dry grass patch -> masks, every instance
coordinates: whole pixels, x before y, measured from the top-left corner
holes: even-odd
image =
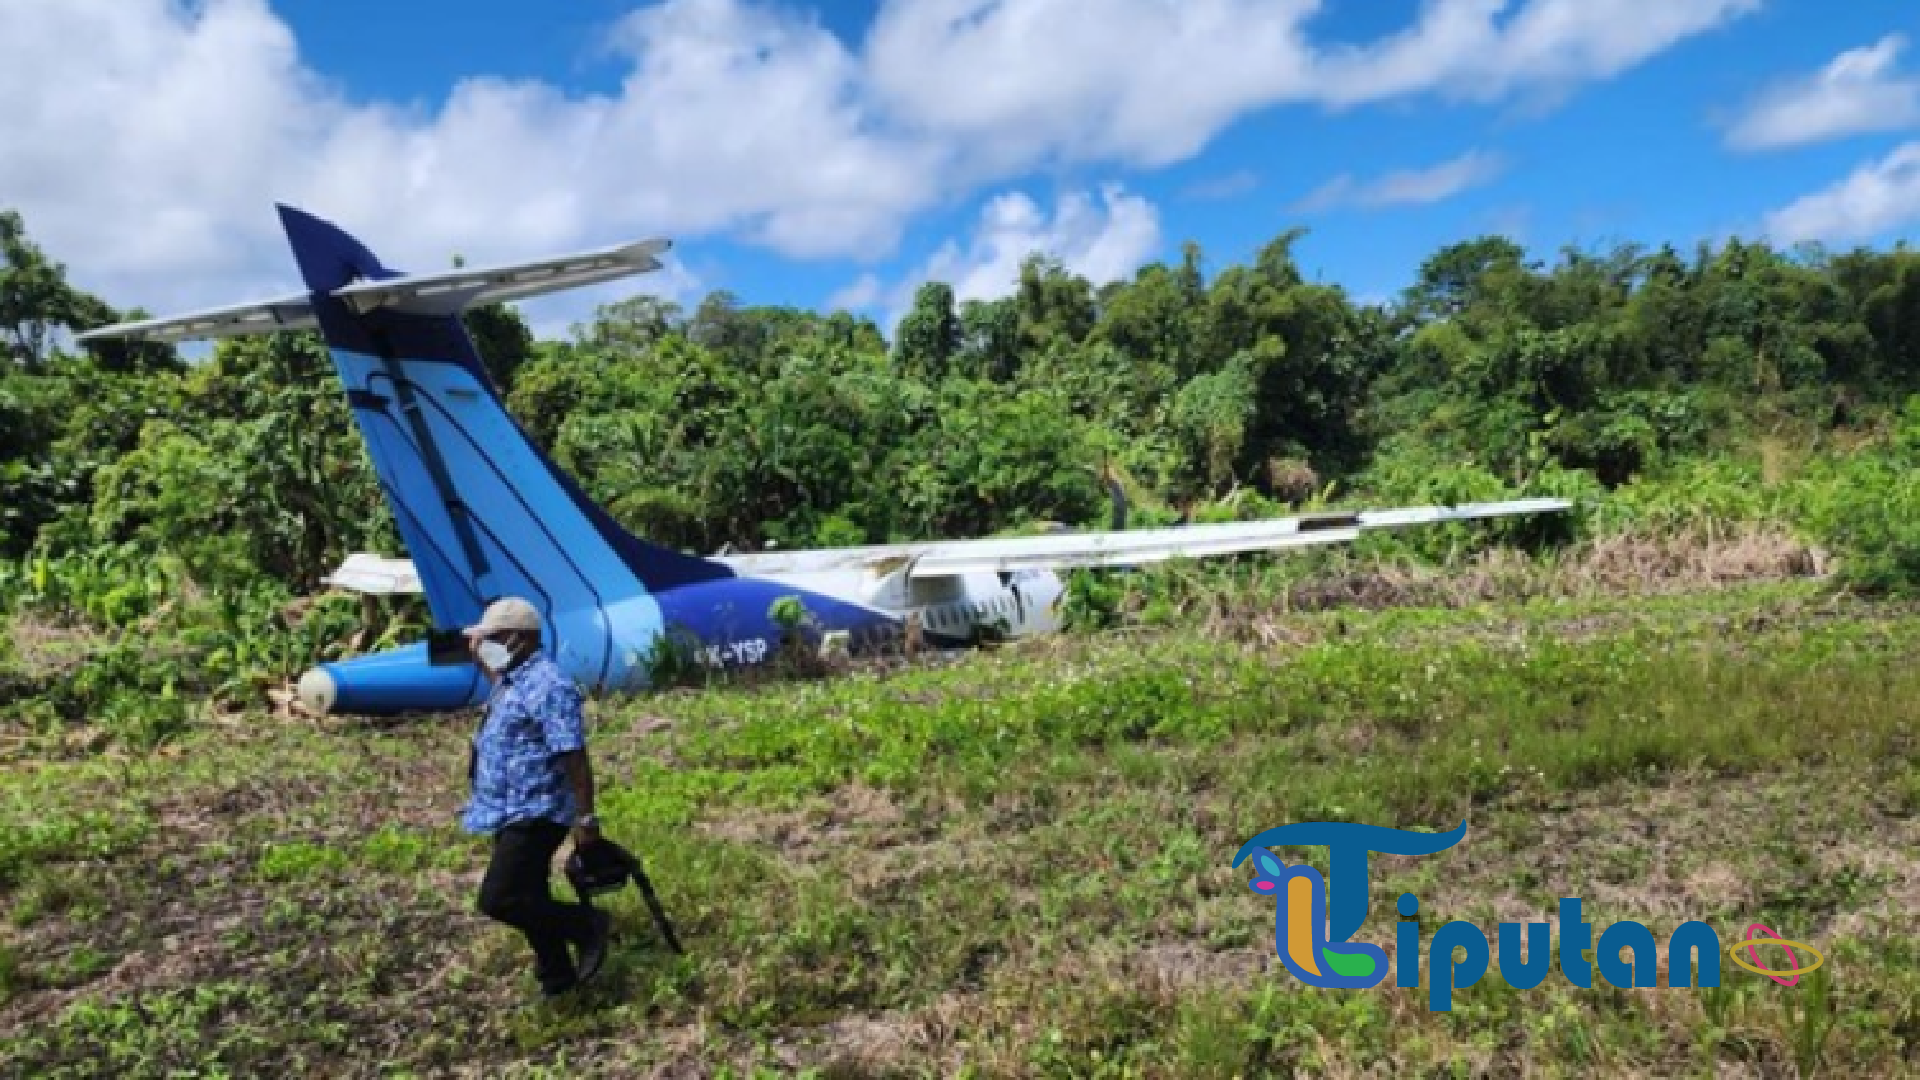
[[[1835,569],[1831,554],[1774,524],[1758,523],[1727,527],[1707,523],[1675,531],[1618,533],[1583,542],[1550,557],[1533,557],[1504,547],[1478,553],[1451,567],[1371,559],[1362,566],[1292,584],[1276,597],[1222,596],[1205,614],[1208,622],[1235,621],[1257,612],[1372,610],[1407,607],[1459,608],[1545,597],[1574,598],[1668,595],[1733,585],[1827,578]]]

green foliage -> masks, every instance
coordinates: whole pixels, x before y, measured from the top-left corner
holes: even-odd
[[[1066,575],[1066,593],[1060,608],[1062,629],[1070,633],[1094,631],[1109,628],[1117,623],[1122,590],[1121,585],[1098,574],[1077,570]]]
[[[939,281],[927,281],[917,289],[913,306],[901,323],[896,348],[897,361],[903,369],[922,377],[937,380],[947,375],[962,344],[963,327],[954,307],[954,294],[950,284]]]
[[[177,554],[198,581],[211,586],[242,586],[264,579],[305,591],[347,552],[395,544],[390,518],[359,436],[336,382],[330,385],[331,365],[313,337],[278,336],[224,342],[213,359],[184,378],[175,415],[148,418],[128,450],[103,466],[93,480],[89,511],[83,523],[76,515],[53,538],[63,548],[132,542],[147,550]]]
[[[801,597],[790,595],[777,598],[769,607],[768,618],[785,631],[798,630],[804,623],[808,614]]]
[[[1843,574],[1856,586],[1873,591],[1908,595],[1920,587],[1920,397],[1909,398],[1893,438],[1883,446],[1819,462],[1798,493],[1795,508],[1800,518],[1811,530],[1850,555]]]
[[[1177,430],[1186,462],[1199,465],[1199,475],[1191,478],[1183,495],[1213,494],[1234,477],[1234,465],[1239,461],[1247,440],[1249,424],[1258,414],[1258,383],[1252,357],[1242,352],[1217,372],[1199,375],[1187,382],[1175,397],[1171,411],[1173,427]]]

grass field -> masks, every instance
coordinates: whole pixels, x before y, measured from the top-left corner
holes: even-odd
[[[643,855],[689,953],[669,954],[631,890],[614,899],[619,942],[600,985],[564,1006],[538,1004],[517,937],[473,912],[484,848],[456,830],[469,715],[377,727],[246,715],[141,755],[17,756],[0,779],[0,1073],[30,1076],[1083,1076],[1865,1076],[1903,1073],[1920,1029],[1911,910],[1920,899],[1918,610],[1840,597],[1822,581],[1795,580],[1673,592],[1360,611],[1238,611],[1182,627],[1071,638],[944,663],[781,686],[727,687],[596,703],[593,736],[609,833]],[[1446,921],[1552,920],[1559,897],[1581,897],[1595,933],[1619,919],[1645,922],[1661,944],[1681,921],[1707,920],[1730,945],[1752,921],[1816,946],[1827,962],[1790,989],[1722,961],[1720,989],[1633,989],[1571,987],[1556,966],[1533,991],[1505,987],[1496,965],[1437,1014],[1423,989],[1313,990],[1287,976],[1274,954],[1274,909],[1229,862],[1243,841],[1269,826],[1327,818],[1446,830],[1465,818],[1467,840],[1439,856],[1373,858],[1371,915],[1359,937],[1394,952],[1395,896],[1418,893],[1423,946]],[[1325,850],[1283,849],[1325,871]]]

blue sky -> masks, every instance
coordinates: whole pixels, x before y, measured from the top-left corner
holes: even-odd
[[[40,242],[112,303],[154,309],[245,300],[292,281],[272,228],[271,200],[284,198],[342,222],[395,264],[529,257],[651,234],[677,240],[675,273],[646,284],[689,303],[720,287],[750,303],[855,304],[887,325],[920,279],[940,275],[974,296],[1003,289],[1023,251],[1046,247],[1095,278],[1114,277],[1198,240],[1214,268],[1242,261],[1289,226],[1311,229],[1297,251],[1308,272],[1370,299],[1393,294],[1441,244],[1502,231],[1549,258],[1564,244],[1693,243],[1732,235],[1886,245],[1920,227],[1920,9],[1908,0],[1583,0],[1186,0],[928,0],[920,4],[773,5],[731,0],[521,2],[340,0],[73,0],[70,6],[0,1],[0,71],[45,63],[46,45],[88,39],[95,54],[66,53],[38,84],[0,74],[0,95],[35,93],[22,155],[0,163],[0,204],[21,207]],[[630,286],[533,309],[544,334]]]

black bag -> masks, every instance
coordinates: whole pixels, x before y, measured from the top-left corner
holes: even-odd
[[[610,839],[603,837],[583,848],[577,844],[566,862],[565,873],[576,894],[585,905],[592,906],[592,898],[614,892],[625,886],[630,878],[639,889],[662,936],[676,955],[684,952],[638,858]]]

